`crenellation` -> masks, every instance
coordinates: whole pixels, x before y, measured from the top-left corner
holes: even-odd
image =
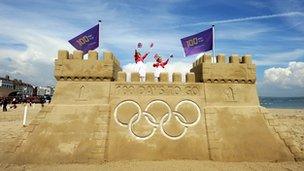
[[[238,54],[232,54],[229,58],[229,63],[240,63],[240,59]]]
[[[195,81],[195,74],[192,72],[188,73],[186,75],[186,83],[194,83]]]
[[[108,63],[112,63],[117,66],[121,65],[120,64],[116,57],[114,56],[112,52],[108,51],[106,51],[105,53],[104,51],[103,60],[104,62]]]
[[[168,82],[169,80],[169,78],[168,73],[164,72],[160,73],[160,76],[159,81],[162,82]]]
[[[242,63],[251,64],[252,64],[252,60],[251,55],[247,54],[243,56],[242,59]]]
[[[201,62],[206,63],[211,63],[211,55],[209,54],[204,54],[203,57],[203,61]]]
[[[155,82],[154,77],[154,73],[152,72],[147,72],[146,74],[146,78],[145,82]]]
[[[225,63],[225,55],[224,54],[220,54],[216,56],[216,59],[217,63]]]
[[[65,60],[69,58],[69,52],[66,50],[59,50],[58,53],[58,60],[62,60],[60,61]]]
[[[112,62],[113,60],[113,56],[112,52],[106,51],[105,50],[103,57],[103,61],[106,62]]]
[[[90,60],[94,61],[98,60],[98,52],[96,51],[91,51],[91,49],[88,53],[88,60]]]
[[[172,74],[172,81],[174,82],[178,82],[178,83],[182,82],[182,74],[180,73],[176,73],[178,72]]]
[[[140,80],[140,76],[138,72],[132,72],[131,75],[131,82],[139,82]]]
[[[125,72],[120,71],[118,72],[117,81],[120,82],[126,82],[126,78],[127,76]]]
[[[73,53],[73,60],[83,60],[83,52],[79,50],[75,51]]]

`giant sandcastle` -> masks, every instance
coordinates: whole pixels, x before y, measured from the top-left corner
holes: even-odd
[[[131,81],[126,80],[127,74],[121,71],[120,63],[111,52],[105,52],[102,60],[98,60],[98,55],[96,51],[89,51],[88,59],[84,60],[82,51],[76,51],[70,55],[68,51],[60,50],[55,61],[55,76],[57,83],[52,103],[43,108],[36,118],[27,128],[27,132],[12,152],[11,160],[16,163],[99,163],[108,161],[131,160],[185,160],[244,161],[293,161],[301,158],[300,152],[293,143],[289,133],[279,129],[278,125],[268,113],[266,109],[260,106],[256,88],[256,67],[253,63],[250,55],[243,56],[233,55],[229,57],[229,62],[225,61],[225,55],[217,55],[217,63],[211,63],[211,55],[204,55],[193,63],[193,67],[185,76],[184,82],[180,73],[173,73],[171,80],[168,73],[161,73],[159,82],[154,81],[153,73],[147,73],[145,82],[140,82],[139,73],[131,73]]]

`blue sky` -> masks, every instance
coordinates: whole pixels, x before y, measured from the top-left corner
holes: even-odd
[[[188,0],[124,1],[102,1],[60,0],[56,1],[38,0],[0,0],[0,76],[8,74],[16,78],[38,85],[55,85],[55,80],[53,76],[53,63],[59,49],[66,49],[73,52],[73,48],[67,41],[96,24],[98,19],[103,20],[101,36],[101,50],[110,50],[119,58],[124,69],[129,72],[134,67],[132,55],[137,42],[143,42],[145,48],[152,41],[155,45],[152,53],[159,53],[165,56],[171,53],[175,55],[168,70],[186,72],[197,56],[184,58],[180,39],[208,28],[214,23],[216,27],[216,53],[223,53],[228,56],[234,53],[241,55],[252,54],[254,61],[257,65],[257,82],[259,94],[265,96],[304,96],[304,1],[298,0],[252,1],[220,0],[209,2]],[[147,62],[147,66],[153,61],[152,57]]]

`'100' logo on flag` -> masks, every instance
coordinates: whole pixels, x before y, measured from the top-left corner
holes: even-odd
[[[99,24],[98,24],[96,25],[90,29],[86,31],[74,38],[70,40],[69,41],[73,47],[74,47],[78,50],[80,50],[84,52],[85,55],[89,50],[93,50],[97,48],[99,44]]]
[[[87,43],[91,41],[89,40],[93,40],[95,38],[91,35],[87,36],[84,36],[80,38],[76,41],[80,47],[81,46],[82,46]]]
[[[190,47],[192,47],[198,45],[198,43],[203,42],[204,41],[202,37],[195,37],[186,41],[188,49]]]

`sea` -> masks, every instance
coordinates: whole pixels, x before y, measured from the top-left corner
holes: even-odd
[[[291,109],[304,109],[304,97],[259,97],[260,101],[260,105],[265,107],[268,108],[274,108]]]

